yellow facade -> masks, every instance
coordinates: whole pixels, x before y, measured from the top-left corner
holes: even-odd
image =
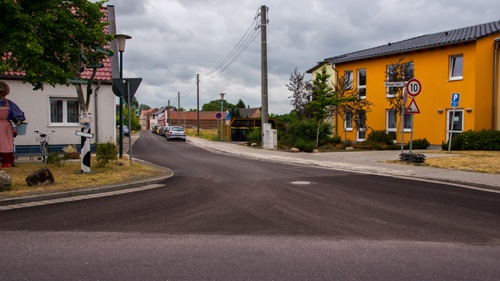
[[[413,115],[413,140],[426,138],[432,145],[439,145],[449,138],[450,119],[453,109],[451,103],[452,93],[460,94],[459,105],[455,108],[454,133],[470,130],[493,129],[498,130],[498,87],[493,86],[498,84],[498,63],[494,64],[496,50],[495,45],[498,34],[493,34],[473,41],[400,53],[387,56],[377,56],[332,64],[325,63],[334,83],[334,68],[340,76],[346,71],[352,71],[354,80],[352,84],[357,85],[357,70],[366,69],[366,99],[372,103],[371,111],[366,113],[367,136],[373,130],[388,130],[388,116],[387,111],[391,108],[387,99],[387,89],[384,84],[387,80],[386,75],[387,66],[398,63],[402,59],[402,63],[413,62],[414,70],[414,78],[418,79],[422,86],[421,93],[414,98],[420,112]],[[460,54],[463,58],[462,79],[450,79],[450,58]],[[352,141],[362,141],[356,129],[344,133],[344,124],[340,118],[335,118],[335,132]],[[401,117],[397,116],[397,127],[396,142],[401,142]],[[314,78],[316,73],[321,72],[321,64],[310,71]],[[406,129],[404,139],[405,144],[410,138],[410,130]],[[406,107],[412,100],[409,96]],[[497,76],[494,80],[495,68]]]

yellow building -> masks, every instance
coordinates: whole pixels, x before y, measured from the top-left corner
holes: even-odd
[[[491,129],[498,130],[500,126],[499,101],[500,21],[488,23],[421,36],[377,47],[328,58],[306,72],[316,75],[324,65],[332,75],[331,79],[334,84],[337,76],[351,77],[353,87],[358,93],[360,99],[366,99],[372,103],[371,111],[355,115],[365,117],[358,119],[366,123],[356,125],[350,116],[335,119],[335,132],[353,141],[363,141],[371,130],[384,130],[393,135],[397,142],[401,142],[401,117],[392,110],[388,99],[392,98],[394,88],[388,87],[386,82],[402,81],[399,86],[412,78],[417,79],[421,84],[420,90],[416,81],[412,83],[411,93],[416,94],[413,101],[409,95],[405,107],[415,114],[405,115],[405,130],[404,141],[408,142],[410,138],[410,131],[413,123],[413,139],[425,138],[432,144],[438,145],[448,140],[450,129],[455,133],[471,130]],[[402,80],[395,79],[393,70],[396,65],[404,65],[405,69]]]

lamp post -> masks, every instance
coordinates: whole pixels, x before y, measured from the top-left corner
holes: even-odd
[[[123,77],[123,53],[125,50],[125,44],[127,39],[131,39],[132,37],[128,35],[122,34],[117,34],[114,36],[117,42],[117,47],[120,54],[120,71],[119,78],[122,79]],[[123,158],[123,98],[121,95],[119,98],[119,121],[120,125],[119,136],[119,158]],[[130,133],[131,127],[130,129],[129,127],[129,135]]]
[[[222,116],[224,116],[223,112],[223,108],[224,98],[225,93],[220,93],[221,99],[221,127],[220,126],[221,130],[221,139],[220,139],[222,143],[223,135],[223,118]]]

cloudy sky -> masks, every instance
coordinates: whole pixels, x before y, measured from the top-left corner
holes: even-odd
[[[305,1],[293,0],[111,0],[106,4],[115,6],[117,20],[117,32],[132,36],[132,40],[127,41],[124,55],[124,78],[142,77],[143,81],[135,95],[140,103],[155,107],[166,106],[169,100],[172,105],[178,106],[178,92],[180,92],[180,106],[188,110],[197,108],[196,74],[200,74],[200,106],[212,100],[220,99],[220,92],[226,93],[225,99],[234,104],[240,99],[252,107],[261,107],[261,42],[260,29],[254,30],[261,18],[255,19],[262,5],[269,7],[267,32],[269,113],[283,114],[291,111],[290,94],[285,85],[289,82],[290,73],[296,68],[301,72],[305,72],[326,58],[402,40],[425,34],[465,27],[500,20],[500,0],[311,0]]]

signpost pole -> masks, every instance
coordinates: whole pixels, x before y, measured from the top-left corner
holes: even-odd
[[[404,152],[404,128],[405,110],[405,106],[407,97],[406,88],[403,88],[403,97],[401,113],[401,124],[402,128],[401,147],[401,154],[405,153]]]
[[[131,97],[130,90],[130,82],[131,81],[127,80],[127,95],[128,113],[128,124],[129,132],[128,136],[129,140],[129,159],[131,165],[132,163],[132,136],[131,117],[131,100],[130,95]]]

